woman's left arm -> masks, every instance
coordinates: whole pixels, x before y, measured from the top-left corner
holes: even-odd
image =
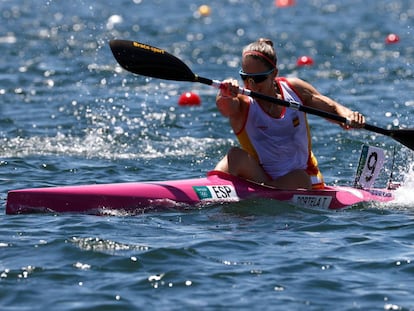
[[[317,109],[333,113],[348,119],[350,122],[349,124],[339,123],[339,125],[345,129],[356,128],[362,128],[365,123],[365,118],[362,114],[357,111],[353,111],[350,109],[340,104],[334,100],[322,94],[314,87],[307,82],[297,78],[290,78],[289,83],[300,96],[302,100],[304,105]]]

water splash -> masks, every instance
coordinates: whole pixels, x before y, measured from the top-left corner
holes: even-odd
[[[393,207],[394,205],[396,206],[405,208],[409,208],[414,207],[414,194],[413,190],[414,188],[414,166],[411,162],[409,171],[404,174],[404,182],[401,187],[398,188],[395,192],[395,199],[392,203]]]

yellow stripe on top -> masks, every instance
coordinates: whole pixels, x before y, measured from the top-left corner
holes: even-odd
[[[312,142],[310,132],[309,124],[307,120],[307,116],[305,113],[305,118],[307,126],[308,139],[309,157],[307,163],[307,167],[306,171],[307,173],[311,178],[312,184],[312,188],[315,189],[322,189],[326,186],[325,185],[322,173],[320,171],[318,166],[318,162],[312,150]]]
[[[250,140],[246,131],[242,129],[237,135],[236,135],[241,146],[243,150],[247,151],[247,152],[259,162],[259,158],[255,149],[250,141]]]
[[[239,132],[235,133],[236,137],[237,137],[242,149],[246,151],[259,162],[259,158],[255,149],[251,142],[247,133],[245,129],[248,114],[250,109],[250,105],[251,101],[249,101],[249,105],[247,114],[243,126],[240,130]]]

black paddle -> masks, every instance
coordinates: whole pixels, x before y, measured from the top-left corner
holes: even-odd
[[[125,69],[136,74],[167,80],[194,82],[210,85],[219,89],[222,83],[217,80],[213,80],[201,77],[193,73],[187,65],[175,56],[162,49],[138,42],[125,40],[112,40],[110,43],[111,50],[118,63]],[[239,87],[239,93],[247,95],[280,105],[346,124],[350,122],[345,118],[338,115],[303,105],[299,103],[291,101],[285,101],[246,89]],[[412,150],[414,150],[414,129],[386,129],[365,123],[364,129],[391,137]]]

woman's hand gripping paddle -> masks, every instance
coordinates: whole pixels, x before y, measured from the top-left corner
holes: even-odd
[[[213,80],[196,75],[191,70],[185,63],[173,55],[162,49],[134,41],[124,40],[113,40],[109,43],[113,54],[118,63],[126,70],[136,74],[161,79],[179,81],[196,82],[212,86],[216,88],[220,88],[221,82],[217,80]],[[294,109],[342,123],[349,124],[348,119],[325,111],[302,105],[297,102],[282,100],[239,87],[239,93],[268,101],[276,104]],[[365,123],[364,129],[373,132],[388,136],[399,142],[414,151],[414,129],[386,129]]]

